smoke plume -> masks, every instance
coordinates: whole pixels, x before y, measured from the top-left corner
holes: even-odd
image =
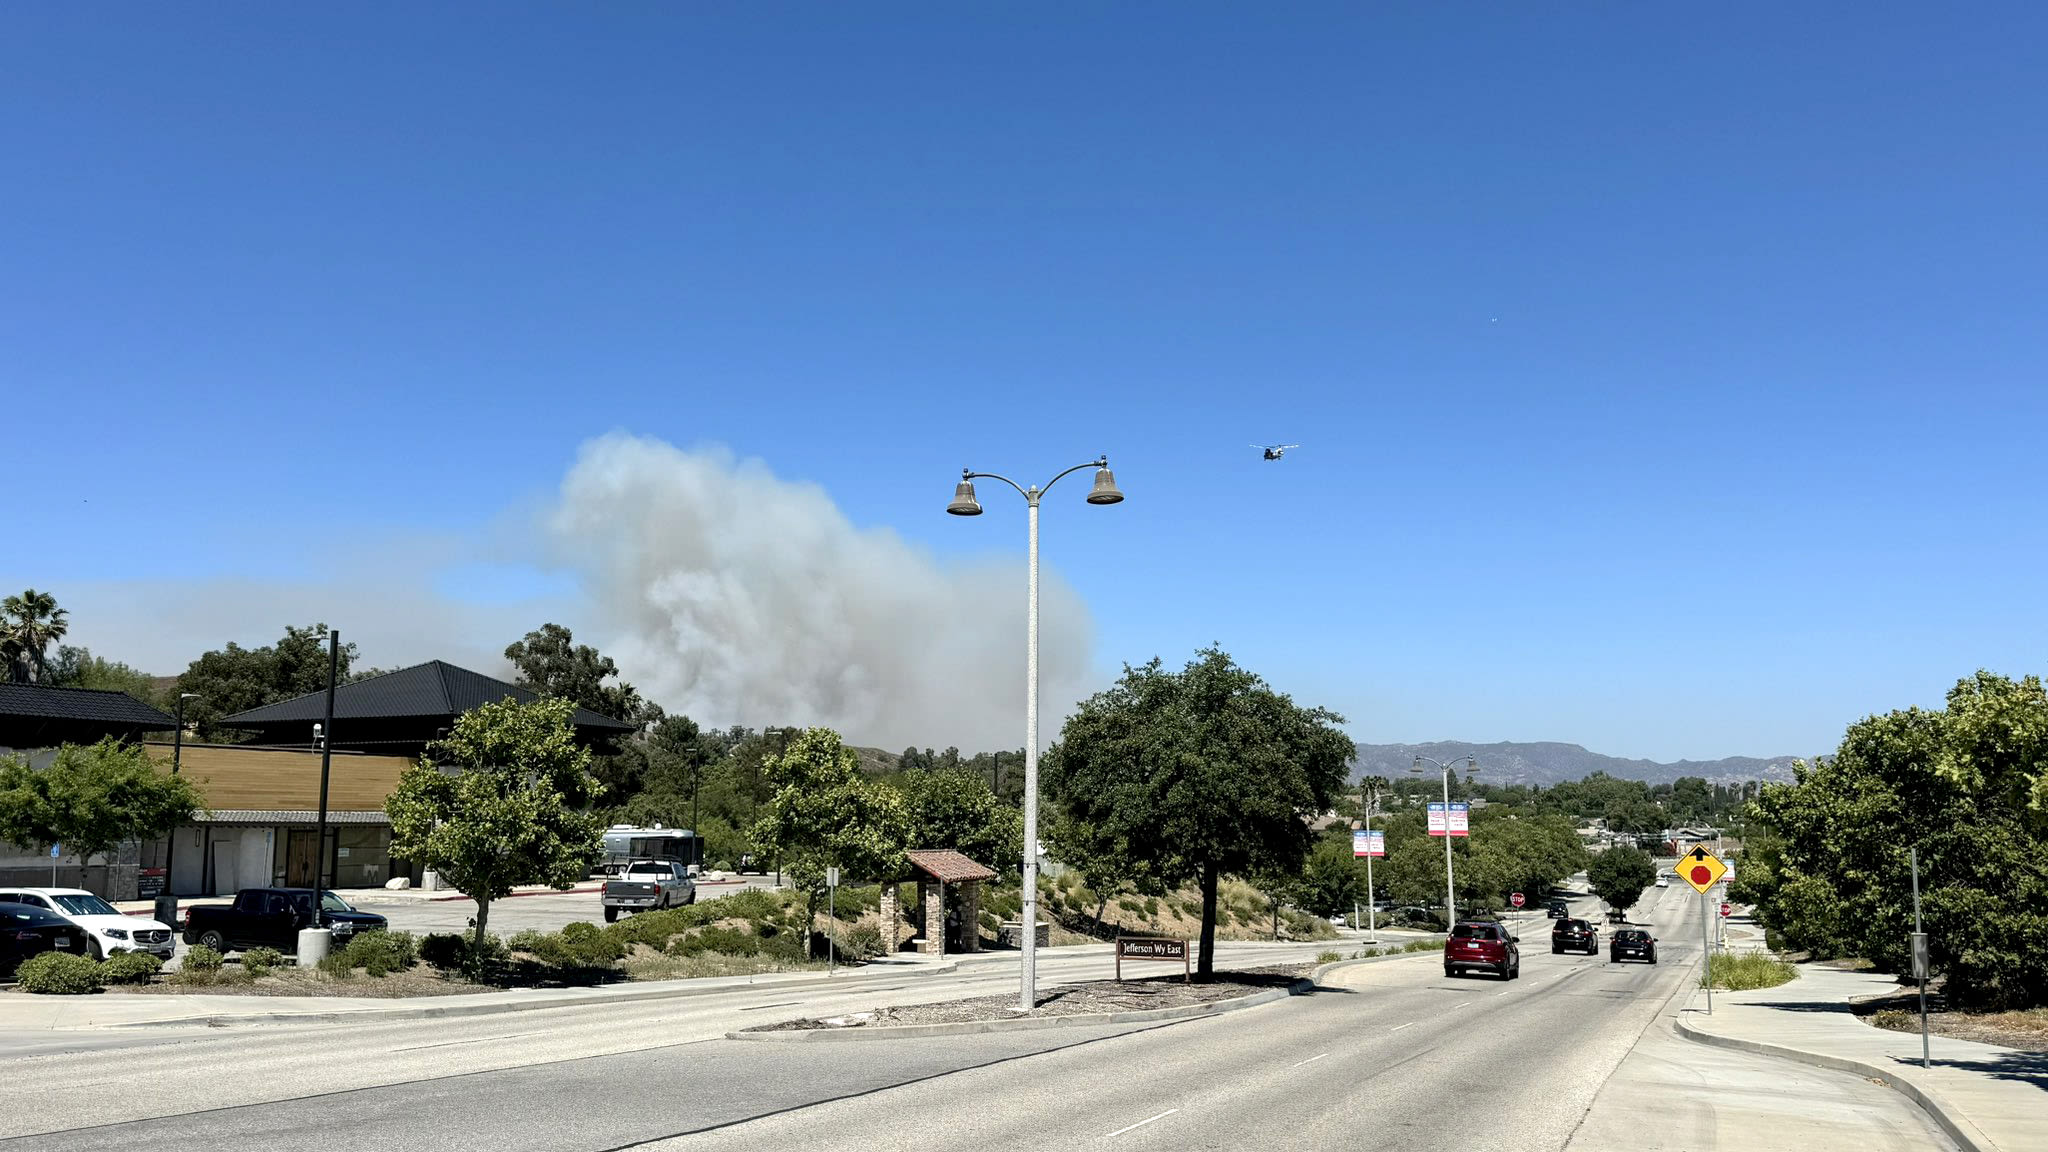
[[[819,487],[778,479],[764,464],[715,449],[684,451],[656,440],[614,434],[585,445],[544,522],[557,558],[579,572],[606,650],[649,698],[706,723],[828,725],[855,742],[894,748],[910,743],[973,750],[1014,747],[1023,743],[1025,575],[1021,559],[971,564],[942,563],[887,530],[856,528]],[[1041,737],[1049,739],[1061,714],[1087,691],[1092,633],[1084,604],[1065,583],[1049,572],[1041,573]]]

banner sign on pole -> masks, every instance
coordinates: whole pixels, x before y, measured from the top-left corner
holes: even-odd
[[[1435,837],[1445,836],[1446,822],[1445,804],[1437,802],[1430,802],[1427,806],[1428,819],[1427,826],[1429,835]]]
[[[1450,805],[1449,820],[1449,834],[1454,837],[1470,835],[1469,816],[1469,804],[1462,802],[1454,802]]]
[[[1360,830],[1353,831],[1353,846],[1354,858],[1371,857],[1385,857],[1384,830]]]

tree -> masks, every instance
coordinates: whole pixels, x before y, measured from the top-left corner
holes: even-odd
[[[891,783],[901,796],[907,820],[907,846],[915,848],[954,849],[1006,876],[1017,872],[1022,862],[1022,812],[995,797],[984,777],[966,769],[955,767],[920,770],[903,774]]]
[[[223,717],[265,705],[325,690],[328,676],[328,626],[321,622],[309,627],[287,626],[285,635],[274,644],[248,650],[231,641],[221,649],[206,652],[178,677],[177,692],[198,695],[189,704],[185,715],[203,739],[218,742],[240,738],[220,723]],[[339,680],[347,682],[357,651],[356,644],[346,643],[339,646]]]
[[[615,662],[588,645],[574,644],[571,629],[549,622],[506,648],[503,655],[518,668],[518,685],[543,695],[566,699],[595,713],[644,727],[662,718],[661,708],[642,699],[636,687],[626,682],[605,683],[620,676]]]
[[[1707,822],[1713,818],[1714,808],[1714,790],[1703,777],[1680,777],[1674,782],[1667,806],[1673,820],[1681,824],[1699,824]]]
[[[1314,837],[1307,821],[1328,809],[1345,780],[1354,748],[1332,712],[1299,706],[1216,648],[1204,649],[1178,673],[1165,670],[1159,660],[1125,670],[1117,685],[1082,702],[1048,755],[1043,778],[1047,790],[1066,818],[1051,825],[1063,853],[1070,845],[1092,861],[1122,861],[1122,872],[1149,876],[1165,884],[1199,883],[1203,904],[1200,969],[1204,979],[1212,975],[1217,888],[1222,875],[1298,873]]]
[[[31,588],[0,601],[0,657],[4,657],[11,680],[21,683],[41,682],[46,668],[46,653],[49,645],[68,633],[68,613],[57,605],[52,595]]]
[[[757,841],[778,850],[785,880],[808,895],[810,917],[814,923],[819,899],[824,893],[827,866],[837,866],[850,878],[888,881],[900,878],[908,868],[905,853],[909,824],[901,796],[888,786],[866,778],[860,771],[856,753],[844,747],[838,734],[827,728],[809,728],[794,736],[780,752],[766,758],[761,767],[773,792],[759,815],[754,834]]]
[[[1642,894],[1656,879],[1655,861],[1646,853],[1636,848],[1616,845],[1595,856],[1587,869],[1589,884],[1593,893],[1616,911],[1625,914],[1640,898]]]
[[[1293,886],[1292,896],[1300,906],[1318,915],[1332,918],[1349,913],[1357,902],[1368,898],[1363,867],[1353,856],[1348,831],[1342,836],[1326,836],[1318,841],[1307,860],[1299,882]]]
[[[385,805],[392,824],[392,855],[413,860],[446,876],[478,905],[474,938],[481,940],[486,932],[490,905],[520,885],[543,884],[565,891],[583,878],[602,854],[602,816],[588,809],[602,789],[589,770],[590,752],[576,744],[572,720],[575,705],[563,699],[541,699],[522,704],[510,698],[465,712],[433,753],[405,771]]]
[[[41,682],[51,686],[123,692],[146,704],[157,707],[160,695],[154,678],[126,664],[97,657],[88,648],[63,645],[49,661]]]
[[[110,738],[93,745],[63,745],[47,768],[38,772],[20,760],[0,761],[0,840],[39,847],[68,843],[79,859],[81,878],[92,857],[103,856],[126,841],[152,839],[185,822],[205,806],[190,778],[159,771],[146,749]]]
[[[1981,672],[1956,684],[1941,712],[1914,708],[1871,716],[1850,727],[1832,757],[1795,767],[1795,783],[1766,785],[1752,807],[1752,849],[1743,856],[1735,891],[1754,904],[1759,922],[1819,958],[1860,956],[1885,971],[1907,971],[1911,923],[1909,850],[1918,847],[1925,920],[1934,968],[1945,973],[1947,1001],[1965,1009],[2018,1009],[2048,1004],[2048,846],[2030,782],[2042,768],[2048,701],[2037,678],[2018,680]]]

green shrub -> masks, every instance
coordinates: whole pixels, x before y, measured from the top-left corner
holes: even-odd
[[[225,960],[221,953],[204,945],[196,945],[189,948],[183,958],[181,967],[184,971],[192,973],[211,973],[218,972]]]
[[[269,971],[283,963],[284,956],[277,949],[266,947],[257,947],[241,953],[241,963],[244,970],[250,977],[255,978],[268,974]]]
[[[882,935],[878,927],[862,923],[840,933],[835,945],[840,959],[852,962],[861,962],[883,954]]]
[[[1879,1028],[1896,1031],[1913,1032],[1918,1030],[1918,1018],[1915,1013],[1901,1009],[1884,1009],[1875,1013],[1871,1020],[1872,1024]]]
[[[159,973],[163,962],[153,954],[136,952],[121,952],[109,956],[99,965],[99,982],[105,985],[147,984]]]
[[[1447,946],[1444,940],[1419,940],[1410,942],[1400,949],[1405,953],[1413,953],[1441,951]]]
[[[1710,957],[1708,971],[1701,976],[1702,987],[1711,978],[1713,988],[1739,991],[1775,987],[1798,977],[1797,968],[1764,952],[1742,953],[1720,953]]]
[[[344,948],[331,953],[322,963],[322,969],[336,975],[345,975],[360,967],[373,979],[409,969],[418,958],[418,945],[411,933],[375,930],[354,935]]]
[[[758,955],[764,950],[762,937],[730,927],[710,926],[679,937],[670,944],[669,951],[673,955],[691,956],[709,952],[738,956]],[[798,933],[780,933],[775,939],[788,941],[799,956],[803,951],[803,941]]]
[[[419,958],[432,967],[444,972],[462,970],[468,943],[463,935],[454,933],[437,933],[425,936],[419,943],[418,950]]]
[[[24,991],[40,994],[71,995],[90,993],[99,986],[100,966],[86,956],[52,951],[37,954],[19,964],[15,977]]]
[[[1341,953],[1333,951],[1323,951],[1318,954],[1317,961],[1320,964],[1326,964],[1336,962],[1344,958]]]
[[[1120,897],[1116,902],[1118,908],[1123,911],[1134,914],[1142,914],[1144,910],[1144,904],[1135,896]]]

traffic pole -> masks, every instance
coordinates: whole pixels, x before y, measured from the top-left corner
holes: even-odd
[[[1917,846],[1909,849],[1911,865],[1914,912],[1915,917],[1913,958],[1918,978],[1918,991],[1923,1047],[1923,1070],[1930,1067],[1930,1047],[1926,996],[1927,970],[1931,957],[1927,955],[1926,943],[1922,925],[1917,860]]]
[[[1712,952],[1708,918],[1710,897],[1708,893],[1701,892],[1703,955],[1703,967],[1706,992],[1707,1014],[1712,1015],[1712,977],[1711,968]]]

